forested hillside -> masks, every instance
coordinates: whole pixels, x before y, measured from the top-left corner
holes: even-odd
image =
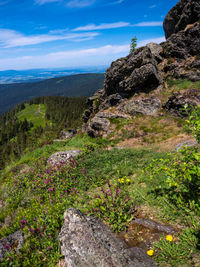
[[[35,148],[52,142],[52,140],[58,136],[61,130],[71,128],[75,128],[81,125],[81,118],[83,111],[86,107],[86,97],[81,97],[73,98],[52,96],[50,97],[40,97],[32,100],[26,103],[20,104],[9,112],[4,114],[0,118],[0,169],[6,165],[6,163],[21,156],[25,150]]]
[[[4,112],[9,110],[18,104],[41,96],[66,96],[70,97],[87,96],[91,96],[94,92],[103,87],[104,78],[104,74],[98,73],[100,74],[82,74],[62,77],[49,79],[38,82],[30,83],[0,84],[0,116]]]

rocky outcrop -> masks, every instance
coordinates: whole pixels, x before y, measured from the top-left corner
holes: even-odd
[[[22,247],[24,242],[24,238],[22,232],[20,231],[18,231],[4,238],[0,239],[0,260],[2,260],[7,252],[9,252],[13,251],[18,252],[18,250]]]
[[[158,98],[154,97],[149,97],[139,100],[131,100],[126,103],[123,107],[124,112],[133,116],[137,114],[151,115],[155,115],[161,106],[161,102]]]
[[[80,153],[81,155],[81,151],[79,150],[68,150],[70,151],[58,152],[57,152],[50,156],[48,160],[48,163],[54,165],[54,164],[65,163],[71,159],[79,155]]]
[[[194,23],[196,24],[192,25],[184,30],[181,31],[176,34],[171,35],[169,39],[165,42],[161,44],[163,51],[162,55],[165,59],[166,58],[186,59],[190,56],[200,55],[200,44],[199,46],[200,38],[200,24],[198,23]]]
[[[133,53],[124,58],[119,59],[111,64],[111,67],[107,69],[106,74],[104,86],[105,93],[108,95],[119,93],[121,95],[129,96],[133,95],[138,92],[149,92],[154,89],[158,87],[161,82],[161,77],[157,68],[156,54],[158,56],[158,50],[155,54],[150,48],[146,46],[146,47],[139,48]],[[159,48],[162,50],[162,47]]]
[[[163,108],[169,111],[172,115],[183,117],[187,115],[185,111],[184,110],[185,105],[187,105],[189,109],[195,106],[200,105],[200,90],[196,89],[191,89],[183,92],[177,92],[170,96],[168,100],[163,106]]]
[[[140,47],[126,57],[117,60],[113,62],[106,72],[104,85],[103,89],[98,91],[95,95],[88,100],[89,108],[83,115],[83,121],[86,123],[84,129],[91,136],[97,136],[109,132],[110,123],[107,119],[95,115],[102,111],[109,110],[113,106],[117,106],[117,109],[127,113],[132,116],[138,113],[149,115],[154,115],[161,106],[160,100],[155,97],[153,92],[156,90],[156,94],[165,88],[167,79],[187,79],[193,82],[200,81],[200,25],[199,21],[200,7],[200,2],[196,0],[181,0],[167,15],[164,22],[164,28],[166,32],[167,41],[160,44],[150,43],[144,47]],[[179,100],[173,95],[163,107],[168,110],[173,114],[180,115],[180,109],[187,103],[191,104],[189,99]]]
[[[165,33],[166,38],[169,38],[172,34],[177,33],[182,30],[184,30],[187,25],[192,24],[198,21],[200,21],[200,1],[198,0],[180,0],[169,12],[165,18],[163,25]]]
[[[62,253],[65,258],[65,266],[69,267],[135,267],[156,266],[149,258],[145,262],[145,257],[140,259],[136,258],[132,252],[126,246],[124,242],[116,237],[107,226],[102,223],[99,219],[92,217],[86,216],[77,209],[72,208],[67,210],[64,215],[64,224],[59,235],[60,244]]]

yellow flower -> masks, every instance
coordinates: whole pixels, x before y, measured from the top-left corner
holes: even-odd
[[[130,179],[126,179],[126,182],[130,182]]]
[[[166,238],[167,241],[172,242],[173,240],[173,239],[172,235],[167,235]]]
[[[179,184],[175,183],[174,186],[177,186]]]
[[[150,250],[148,250],[147,253],[149,256],[153,256],[154,252],[152,249]]]

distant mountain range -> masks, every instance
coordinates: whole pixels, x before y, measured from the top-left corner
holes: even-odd
[[[87,73],[104,73],[107,67],[105,66],[98,66],[94,67],[87,67],[72,69],[67,68],[51,69],[39,69],[19,70],[10,70],[0,71],[0,84],[5,84],[27,82],[34,82],[46,79],[63,76],[64,76]]]
[[[87,74],[82,74],[53,78],[44,80],[37,82],[4,84],[0,84],[0,115],[5,112],[8,111],[16,105],[34,98],[41,96],[66,96],[70,97],[83,96],[90,96],[94,94],[98,89],[103,88],[104,78],[104,73],[91,73]]]

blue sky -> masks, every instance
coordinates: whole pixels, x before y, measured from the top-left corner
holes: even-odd
[[[108,65],[114,60],[128,54],[130,45],[130,41],[132,37],[137,36],[139,47],[149,42],[153,41],[158,43],[164,41],[164,34],[162,24],[164,18],[167,13],[179,0],[172,0],[168,1],[164,0],[0,0],[0,70],[14,69],[51,68],[89,66]]]

